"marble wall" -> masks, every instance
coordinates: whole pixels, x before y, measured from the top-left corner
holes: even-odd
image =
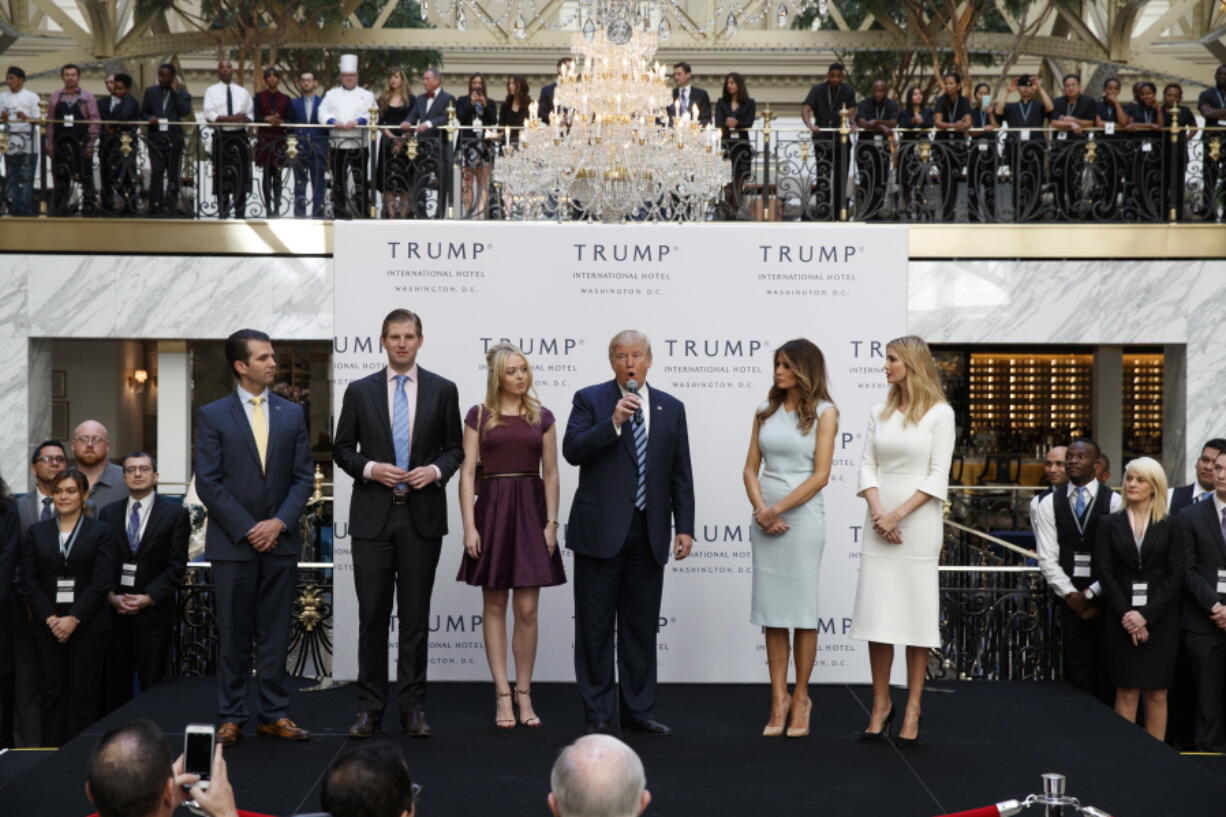
[[[0,273],[0,415],[16,433],[0,435],[0,472],[16,490],[25,490],[29,446],[49,430],[50,364],[48,338],[221,339],[240,326],[259,327],[277,339],[324,340],[332,338],[332,259],[320,257],[226,256],[6,255]],[[1186,462],[1194,461],[1203,440],[1226,431],[1226,344],[1216,344],[1216,333],[1226,312],[1226,261],[1010,261],[912,261],[910,265],[910,330],[936,343],[1107,344],[1186,345]]]

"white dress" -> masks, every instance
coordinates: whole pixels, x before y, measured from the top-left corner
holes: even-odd
[[[850,636],[860,640],[923,647],[940,647],[938,563],[943,541],[943,502],[947,495],[949,471],[955,439],[955,420],[952,408],[944,403],[935,405],[914,425],[904,425],[904,415],[897,411],[884,419],[880,416],[884,403],[873,406],[866,433],[857,495],[862,496],[868,488],[878,488],[882,509],[892,511],[920,490],[934,498],[901,521],[902,545],[891,544],[873,532],[871,517],[867,512],[862,537],[861,561]]]

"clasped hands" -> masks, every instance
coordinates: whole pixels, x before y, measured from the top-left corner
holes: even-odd
[[[1135,610],[1130,610],[1122,618],[1121,623],[1124,628],[1130,635],[1134,646],[1144,643],[1148,640],[1149,636],[1146,619],[1140,613]]]
[[[790,525],[783,521],[778,510],[773,506],[765,506],[754,511],[753,517],[757,523],[768,535],[782,535],[790,529]]]
[[[874,533],[892,544],[902,545],[903,541],[901,531],[899,527],[903,518],[895,511],[885,512],[879,508],[870,510]]]
[[[138,594],[130,593],[120,594],[110,593],[108,597],[108,601],[116,612],[122,615],[132,615],[153,604],[152,598],[146,594]]]
[[[274,549],[280,535],[286,530],[286,526],[278,518],[272,518],[257,523],[247,532],[246,537],[254,549],[260,552],[268,552]]]
[[[408,470],[402,469],[391,463],[375,463],[372,468],[371,477],[377,482],[387,487],[393,488],[401,484],[406,484],[417,491],[436,481],[437,476],[433,466],[421,466]]]
[[[80,622],[76,617],[71,615],[61,616],[53,616],[47,618],[45,622],[47,624],[58,643],[64,644],[73,633]]]
[[[1209,616],[1212,622],[1221,629],[1226,630],[1226,605],[1217,602],[1212,609]]]
[[[1078,591],[1074,591],[1069,593],[1064,597],[1066,602],[1073,611],[1080,619],[1088,621],[1096,617],[1099,613],[1099,606],[1085,596],[1084,592]]]

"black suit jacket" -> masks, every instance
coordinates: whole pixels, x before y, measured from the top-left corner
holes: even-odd
[[[0,500],[0,609],[4,608],[9,599],[16,593],[15,580],[18,575],[17,568],[20,559],[21,541],[21,530],[19,514],[16,503],[8,500]],[[6,623],[0,619],[0,627],[4,627]],[[0,656],[1,662],[4,656]]]
[[[689,107],[698,106],[698,122],[704,126],[711,122],[712,110],[709,94],[705,90],[690,85]],[[673,102],[667,107],[667,113],[670,124],[679,115],[687,111],[676,111],[679,89],[675,87],[671,90]]]
[[[69,558],[65,561],[60,552],[58,519],[37,522],[29,528],[22,546],[22,576],[25,594],[34,614],[35,621],[40,624],[53,615],[73,615],[79,620],[78,631],[86,633],[108,632],[111,627],[111,614],[106,598],[112,588],[116,551],[115,538],[109,526],[88,516],[84,516]],[[57,581],[60,577],[74,579],[74,602],[70,605],[56,603]]]
[[[127,534],[127,499],[109,504],[99,513],[99,520],[109,525],[116,536],[117,554],[113,590],[117,594],[148,594],[155,603],[129,618],[140,626],[163,627],[172,624],[177,591],[181,584],[187,561],[191,526],[189,512],[182,504],[161,496],[149,495],[153,501],[136,556],[132,556]],[[123,563],[134,561],[137,566],[134,586],[124,587],[121,581]]]
[[[253,432],[236,391],[232,391],[228,396],[200,408],[196,420],[195,473],[198,494],[208,512],[205,555],[210,560],[249,560],[258,555],[245,536],[257,522],[276,517],[286,526],[272,552],[276,555],[298,556],[301,544],[300,517],[313,488],[313,468],[303,407],[271,392],[266,407],[268,434],[266,465],[262,470]]]
[[[550,118],[554,109],[554,93],[558,83],[555,81],[542,87],[538,101],[538,118],[547,126],[550,122]]]
[[[113,105],[115,98],[109,95],[100,97],[97,101],[100,113],[100,117],[103,121],[120,122],[129,122],[140,119],[141,104],[129,93],[122,98],[118,105]],[[115,129],[131,131],[131,126]]]
[[[392,489],[363,476],[368,462],[395,463],[387,384],[387,372],[385,368],[347,385],[335,433],[333,451],[334,461],[354,479],[349,519],[349,536],[359,538],[376,538],[382,530],[392,503]],[[438,467],[442,478],[420,490],[411,490],[409,500],[411,517],[419,535],[424,538],[440,538],[448,533],[445,484],[457,470],[463,458],[462,427],[455,384],[418,366],[417,404],[412,408],[413,423],[409,469],[433,464]]]
[[[1168,517],[1148,525],[1139,554],[1126,511],[1121,511],[1107,516],[1099,522],[1093,562],[1107,603],[1118,619],[1135,608],[1151,624],[1173,610],[1177,612],[1184,576],[1184,543],[1179,531],[1181,524],[1176,518]],[[1144,582],[1148,585],[1147,603],[1139,608],[1132,607],[1132,582]]]
[[[171,89],[169,98],[165,98],[165,92],[159,84],[145,90],[140,110],[141,117],[147,119],[154,116],[172,123],[192,120],[192,98],[186,91]],[[182,126],[171,123],[167,132],[163,134],[157,126],[149,127],[149,135],[153,138],[172,135],[180,139],[184,138]]]
[[[1191,505],[1182,510],[1177,517],[1181,524],[1181,538],[1184,544],[1185,571],[1184,576],[1184,600],[1180,625],[1192,631],[1226,636],[1226,632],[1217,627],[1208,617],[1212,609],[1222,599],[1217,592],[1217,570],[1226,568],[1226,542],[1223,538],[1214,500],[1208,500]]]
[[[1194,504],[1196,495],[1202,493],[1203,491],[1196,482],[1188,485],[1176,487],[1172,492],[1170,505],[1168,512],[1172,515],[1176,515],[1184,509]],[[1211,500],[1209,504],[1213,504]]]
[[[445,132],[440,129],[448,123],[447,108],[455,103],[455,97],[445,91],[440,89],[436,94],[427,114],[426,107],[427,99],[425,94],[421,94],[414,99],[413,106],[408,116],[408,122],[413,125],[425,122],[431,123],[431,129],[419,134],[419,138],[428,137],[440,139]]]
[[[579,482],[571,509],[566,536],[566,546],[578,554],[609,559],[622,549],[631,527],[637,483],[637,469],[631,423],[624,424],[619,435],[610,420],[615,406],[622,396],[615,380],[581,389],[575,396],[563,443],[563,453],[568,462],[580,468]],[[653,552],[660,565],[667,563],[671,543],[670,528],[675,526],[676,534],[694,534],[695,505],[685,405],[661,390],[648,386],[651,417],[648,427],[647,469],[647,527]]]

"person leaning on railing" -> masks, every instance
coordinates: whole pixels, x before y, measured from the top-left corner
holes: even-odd
[[[854,111],[856,105],[854,89],[845,81],[845,67],[839,63],[832,63],[828,69],[825,82],[816,84],[811,87],[802,105],[802,121],[812,135],[816,164],[820,173],[823,166],[833,169],[833,179],[814,178],[815,196],[810,218],[818,220],[838,220],[845,201],[845,181],[837,157],[840,120],[840,111],[844,108]]]
[[[1180,521],[1167,515],[1167,481],[1162,466],[1149,456],[1131,460],[1125,468],[1124,486],[1125,508],[1109,515],[1098,524],[1093,562],[1106,605],[1105,631],[1109,674],[1116,688],[1114,711],[1135,723],[1139,700],[1143,690],[1145,730],[1159,741],[1165,740],[1167,720],[1167,690],[1173,685],[1179,638],[1179,603],[1185,563]]]
[[[715,104],[715,125],[720,128],[724,157],[731,161],[734,181],[727,189],[725,200],[735,207],[739,206],[743,189],[751,174],[754,151],[748,134],[756,118],[756,103],[749,95],[744,77],[735,71],[725,75],[721,94]]]
[[[137,201],[137,145],[134,126],[128,124],[140,118],[140,104],[131,93],[132,77],[125,73],[115,73],[108,85],[111,94],[98,100],[100,118],[105,122],[117,123],[103,125],[99,154],[100,187],[99,208],[103,214],[134,214]],[[125,156],[123,137],[128,136],[128,151]]]
[[[972,122],[972,108],[969,100],[961,94],[962,79],[960,73],[948,72],[942,77],[943,93],[934,106],[934,125],[936,129],[936,141],[944,143],[937,156],[941,170],[942,221],[950,222],[956,219],[957,192],[965,157],[965,133],[970,129]]]
[[[79,183],[82,191],[81,206],[82,213],[92,213],[96,205],[92,168],[92,157],[100,130],[98,105],[92,93],[80,87],[80,68],[74,64],[65,64],[60,71],[63,88],[52,93],[47,108],[48,123],[45,140],[45,149],[52,162],[52,215],[67,215],[73,182]]]
[[[995,109],[997,120],[1008,127],[1004,157],[1011,174],[1014,218],[1018,221],[1033,220],[1037,214],[1037,206],[1042,183],[1043,151],[1041,144],[1047,115],[1053,108],[1052,101],[1035,76],[1024,74],[1011,80],[1006,93],[997,98]],[[1009,93],[1016,93],[1020,98],[1015,102],[1006,102]]]
[[[860,192],[858,203],[859,217],[868,220],[876,220],[884,203],[888,183],[890,159],[889,145],[902,113],[897,102],[888,98],[888,84],[883,80],[876,80],[872,85],[870,95],[860,102],[856,109],[855,123],[860,132],[856,148],[857,182]]]
[[[926,167],[921,165],[915,146],[908,148],[903,144],[928,138],[928,133],[934,125],[933,111],[925,106],[925,97],[922,89],[916,86],[909,89],[906,94],[906,103],[900,113],[899,124],[899,157],[897,161],[897,170],[902,197],[899,209],[912,214],[923,205],[923,189],[925,181]]]
[[[1215,132],[1206,132],[1201,142],[1211,138],[1220,138],[1221,144],[1218,161],[1212,161],[1207,143],[1203,147],[1202,157],[1206,218],[1212,219],[1221,205],[1226,192],[1217,190],[1222,179],[1223,167],[1226,163],[1226,130],[1219,130]],[[1226,63],[1218,67],[1215,73],[1215,85],[1201,93],[1198,99],[1198,109],[1205,119],[1205,128],[1226,128]]]
[[[1056,132],[1055,136],[1056,142],[1086,139],[1085,129],[1095,126],[1098,105],[1091,99],[1082,94],[1080,77],[1070,73],[1063,78],[1064,95],[1054,100],[1048,114],[1051,126]],[[1072,160],[1076,155],[1071,149],[1053,150],[1050,160],[1050,168],[1059,214],[1066,220],[1079,220],[1085,216],[1084,208],[1078,206],[1085,193],[1081,187],[1081,174],[1075,171],[1077,166]]]
[[[1162,216],[1182,221],[1184,214],[1184,201],[1187,184],[1188,148],[1189,140],[1195,138],[1199,131],[1196,117],[1190,109],[1182,104],[1183,90],[1181,84],[1172,82],[1165,86],[1163,92],[1163,106],[1170,127],[1172,115],[1178,128],[1177,143],[1174,161],[1168,172],[1168,178],[1174,180],[1164,185],[1165,196]]]
[[[967,184],[968,220],[974,222],[996,222],[997,135],[998,125],[991,106],[991,87],[982,81],[975,86],[972,96],[971,126],[969,132],[971,137],[970,154],[967,163]]]

